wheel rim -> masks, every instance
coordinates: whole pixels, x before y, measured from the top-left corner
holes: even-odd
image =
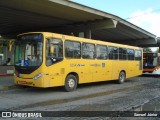
[[[121,82],[123,82],[125,78],[124,73],[121,73],[120,76],[120,78],[119,78]]]
[[[75,80],[73,79],[69,79],[68,81],[68,85],[71,89],[72,88],[75,86]]]

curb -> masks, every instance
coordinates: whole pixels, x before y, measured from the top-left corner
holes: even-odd
[[[14,76],[14,74],[0,74],[0,76]]]
[[[13,89],[18,88],[16,85],[12,85],[10,86],[0,86],[0,91],[5,91]]]

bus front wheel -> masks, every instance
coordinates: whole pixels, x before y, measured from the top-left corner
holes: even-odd
[[[123,71],[121,71],[119,75],[118,82],[120,84],[124,83],[126,76],[125,72]]]
[[[71,74],[67,76],[65,82],[65,90],[68,92],[74,91],[77,87],[77,80],[76,76],[75,76]]]

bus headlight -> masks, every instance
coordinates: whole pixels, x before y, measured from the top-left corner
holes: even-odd
[[[157,71],[159,69],[157,68],[153,71]]]
[[[40,73],[36,75],[36,77],[35,75],[33,79],[36,80],[42,76],[44,75],[44,73]]]

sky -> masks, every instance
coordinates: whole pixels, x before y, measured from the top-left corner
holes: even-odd
[[[79,3],[96,9],[109,13],[115,15],[132,23],[140,27],[149,32],[150,32],[158,37],[160,37],[160,0],[71,0],[71,1]]]

